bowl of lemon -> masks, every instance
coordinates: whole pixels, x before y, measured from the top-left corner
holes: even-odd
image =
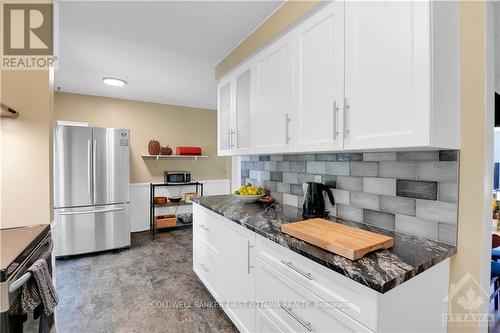
[[[245,185],[242,185],[239,189],[234,192],[234,196],[239,200],[245,202],[252,203],[250,202],[255,202],[260,199],[263,195],[265,191],[261,188],[257,186],[253,186],[253,185],[249,183]]]

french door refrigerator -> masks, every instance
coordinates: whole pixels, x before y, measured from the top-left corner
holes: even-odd
[[[103,128],[59,125],[54,130],[54,222],[55,255],[60,257],[126,247],[130,246],[130,201],[129,197],[130,171],[129,130],[125,129]]]

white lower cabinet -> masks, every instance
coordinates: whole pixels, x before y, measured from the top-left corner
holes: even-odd
[[[257,301],[267,305],[264,312],[269,313],[275,318],[277,318],[277,326],[280,322],[288,324],[282,327],[282,331],[305,332],[371,332],[367,328],[350,318],[345,314],[332,307],[330,309],[328,303],[308,290],[299,285],[269,265],[257,258]]]
[[[446,332],[447,328],[441,319],[447,312],[447,303],[445,299],[448,293],[449,273],[449,258],[383,294],[373,290],[259,235],[195,203],[193,207],[193,270],[241,332]]]
[[[224,308],[235,324],[241,331],[250,332],[255,332],[255,310],[250,305],[255,299],[255,280],[254,263],[255,257],[254,252],[255,234],[252,232],[232,222],[227,221],[225,230],[224,245],[226,248],[224,255],[225,264],[224,267],[225,285],[224,300],[225,301]]]
[[[274,321],[269,318],[268,315],[265,314],[263,310],[259,309],[255,311],[256,313],[256,332],[276,333],[283,332],[280,328],[280,327],[276,325]]]

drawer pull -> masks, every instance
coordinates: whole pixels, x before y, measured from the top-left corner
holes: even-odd
[[[285,265],[298,273],[303,276],[310,280],[312,280],[312,276],[311,273],[305,272],[302,270],[293,265],[294,264],[290,261],[282,260],[280,261]]]
[[[209,232],[209,228],[202,224],[198,225],[204,230],[207,232]]]
[[[291,308],[286,307],[282,305],[279,306],[293,318],[309,331],[312,332],[311,322],[307,322],[302,319],[296,314],[293,312]]]
[[[250,241],[247,241],[247,255],[248,253],[247,260],[248,260],[247,263],[248,263],[247,267],[247,273],[250,274],[250,269],[253,268],[255,267],[250,265],[252,264],[250,263],[251,259],[251,255],[250,252],[252,247],[253,249],[253,245],[251,245]]]
[[[209,273],[209,269],[202,263],[199,263],[200,267],[207,273]]]

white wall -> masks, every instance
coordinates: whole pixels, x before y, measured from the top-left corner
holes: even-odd
[[[132,232],[144,231],[149,229],[149,199],[150,183],[132,183],[130,187],[131,229]],[[204,180],[199,182],[204,183],[204,196],[213,195],[229,194],[230,190],[230,181],[226,179],[221,180]],[[175,196],[182,195],[187,192],[194,192],[194,186],[185,186],[181,189],[180,187],[166,187],[156,188],[155,193],[156,196]],[[191,212],[192,207],[188,205],[183,206],[156,208],[157,214],[178,214]]]

